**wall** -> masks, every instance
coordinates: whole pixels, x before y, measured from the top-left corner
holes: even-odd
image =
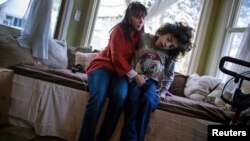
[[[202,32],[207,35],[205,35],[205,39],[204,43],[202,47],[201,57],[198,62],[198,64],[197,73],[201,75],[206,74],[206,69],[207,67],[210,63],[209,57],[212,52],[213,48],[211,45],[211,41],[213,40],[213,32],[216,26],[216,20],[218,13],[218,11],[220,7],[220,1],[214,0],[214,2],[212,8],[212,12],[210,17],[206,17],[210,19],[209,20],[208,27],[206,32]]]
[[[74,3],[71,17],[68,30],[67,36],[66,40],[67,40],[68,45],[75,46],[80,46],[80,44],[82,37],[81,37],[83,33],[84,27],[84,23],[86,22],[86,18],[88,10],[89,4],[91,0],[75,0]],[[76,10],[80,10],[81,12],[81,16],[79,21],[75,21],[74,18]]]
[[[220,59],[219,58],[220,54],[219,50],[223,47],[217,45],[218,43],[223,42],[221,39],[224,37],[218,37],[219,28],[223,27],[225,26],[221,24],[227,24],[222,21],[223,18],[222,17],[226,16],[226,13],[225,12],[227,0],[219,0],[221,1],[214,0],[214,2],[212,8],[212,12],[210,16],[205,18],[209,18],[208,29],[205,31],[202,32],[205,33],[205,37],[204,44],[200,47],[202,47],[201,57],[200,57],[198,62],[197,73],[201,75],[210,75],[215,76],[215,70],[217,70]],[[221,40],[221,41],[217,41],[219,40]],[[210,71],[213,70],[213,72]]]
[[[223,41],[225,33],[224,34],[218,33],[226,30],[222,28],[226,28],[227,20],[224,20],[229,18],[229,14],[226,10],[226,7],[228,3],[227,0],[223,0],[217,1],[215,0],[215,3],[213,7],[213,12],[211,17],[210,17],[209,32],[205,33],[208,35],[206,39],[205,48],[206,48],[203,52],[204,58],[202,58],[200,59],[204,61],[200,63],[200,64],[198,72],[201,72],[201,74],[216,75],[216,73],[219,67],[219,63],[221,54],[220,54],[222,50],[223,46]]]

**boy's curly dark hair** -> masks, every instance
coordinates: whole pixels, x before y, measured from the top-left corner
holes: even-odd
[[[180,56],[184,56],[186,52],[190,51],[192,49],[192,45],[191,40],[193,37],[193,33],[194,29],[187,25],[185,25],[181,22],[175,22],[174,24],[168,23],[165,24],[160,27],[156,32],[156,37],[158,37],[165,34],[169,33],[173,35],[176,38],[179,45],[179,47],[173,50],[169,50],[169,55],[171,59],[177,59],[179,55]]]

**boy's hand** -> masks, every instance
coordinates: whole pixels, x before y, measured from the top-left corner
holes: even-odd
[[[146,82],[143,75],[137,74],[134,78],[135,81],[139,87],[143,86]]]
[[[158,95],[161,100],[166,101],[167,101],[167,97],[172,97],[174,95],[168,91],[166,92],[158,92]]]

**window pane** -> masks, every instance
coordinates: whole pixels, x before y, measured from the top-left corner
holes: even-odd
[[[235,57],[238,50],[240,46],[241,41],[243,37],[244,33],[232,33],[228,36],[230,36],[229,49],[228,55],[234,57]]]
[[[122,20],[126,6],[125,0],[101,0],[94,28],[92,39],[90,45],[91,45],[93,49],[101,50],[105,48],[108,42],[109,36],[109,32],[114,25],[115,25]]]
[[[22,24],[23,18],[28,7],[30,0],[8,0],[2,1],[0,0],[0,24],[2,24],[13,27],[19,29],[21,29],[23,25]],[[56,26],[60,8],[62,0],[53,0],[53,4],[51,20],[51,30],[52,34],[50,35],[54,35],[55,28]]]
[[[125,11],[127,7],[126,2],[125,0],[100,0],[100,3],[96,19],[92,37],[91,38],[90,47],[91,45],[93,49],[100,50],[104,49],[108,43],[109,36],[109,32],[112,28],[114,26],[119,22],[121,21],[124,15]],[[156,1],[154,0],[137,0],[149,6],[150,5]]]
[[[50,35],[54,35],[55,29],[57,25],[58,18],[61,5],[62,1],[63,0],[53,0],[52,10],[51,21],[51,26],[50,24],[52,34]]]
[[[112,27],[120,21],[122,20],[126,6],[125,0],[101,0],[100,3],[99,10],[97,15],[92,37],[90,45],[94,49],[101,50],[105,48],[108,42],[109,36],[109,32]],[[203,4],[203,0],[177,0],[177,2],[170,7],[166,9],[162,9],[161,13],[150,21],[145,24],[145,32],[153,34],[155,33],[156,29],[166,22],[181,21],[188,23],[192,28],[197,29],[199,22],[200,15],[202,8]],[[186,74],[188,70],[189,63],[191,54],[189,51],[186,56],[178,61],[177,67],[176,71]],[[156,0],[139,0],[143,3],[148,7],[156,2]]]
[[[161,14],[152,19],[152,21],[148,22],[145,31],[154,34],[158,27],[163,24],[167,22],[173,23],[173,22],[177,21],[181,21],[188,24],[196,31],[197,31],[198,26],[201,12],[203,4],[203,0],[177,0],[177,2],[170,7],[168,8]],[[176,67],[176,71],[181,73],[186,74],[187,73],[190,60],[192,52],[190,51],[181,59],[179,59],[177,64]]]
[[[177,2],[170,7],[166,9],[159,15],[152,19],[152,21],[147,24],[148,28],[147,26],[146,32],[155,33],[156,29],[161,25],[167,22],[173,23],[173,22],[177,21],[181,21],[185,23],[188,23],[192,28],[197,29],[199,22],[199,20],[203,4],[203,0],[177,0]]]
[[[20,29],[22,26],[22,19],[24,15],[29,4],[29,1],[31,0],[8,0],[0,4],[0,24],[2,24],[16,28]]]
[[[247,27],[250,21],[250,1],[248,0],[242,0],[241,4],[240,5],[238,14],[236,15],[235,24],[236,27]]]

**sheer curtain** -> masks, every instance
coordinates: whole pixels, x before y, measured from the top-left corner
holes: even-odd
[[[248,26],[245,31],[242,39],[238,50],[237,51],[235,58],[249,62],[250,62],[250,24],[249,22]],[[232,63],[230,67],[226,69],[232,70],[230,71],[237,72],[239,74],[248,71],[250,71],[250,68],[248,67],[246,67],[235,64]],[[250,93],[250,81],[244,81],[242,85],[242,91],[246,93]],[[229,83],[229,86],[227,86],[227,90],[232,91],[236,88],[236,87],[235,83],[231,82],[233,83]],[[228,80],[233,77],[231,76],[227,76],[226,79],[227,80]],[[250,78],[250,74],[248,72],[246,76]]]
[[[162,13],[162,11],[163,11],[178,1],[176,0],[156,0],[156,1],[153,5],[149,7],[148,11],[148,15],[145,18],[145,22],[149,21],[150,20],[154,17]],[[135,1],[137,0],[125,0],[126,4],[128,5],[130,2]]]
[[[51,13],[52,11],[52,0],[31,0],[29,6],[29,7],[25,14],[25,18],[24,27],[22,31],[22,36],[18,37],[18,41],[21,47],[31,48],[33,56],[40,59],[48,59],[48,45],[50,37],[51,37],[50,32]]]
[[[150,20],[156,16],[160,14],[166,9],[178,1],[176,0],[157,0],[153,5],[149,7],[148,12],[148,14],[145,19],[146,22]]]
[[[241,60],[247,61],[250,62],[250,23],[249,23],[247,28],[246,29],[244,33],[244,35],[241,41],[241,43],[238,50],[237,49],[236,58],[237,58]],[[233,64],[231,67],[231,71],[232,70],[238,73],[241,73],[248,70],[249,72],[250,68],[245,67],[238,65]]]

